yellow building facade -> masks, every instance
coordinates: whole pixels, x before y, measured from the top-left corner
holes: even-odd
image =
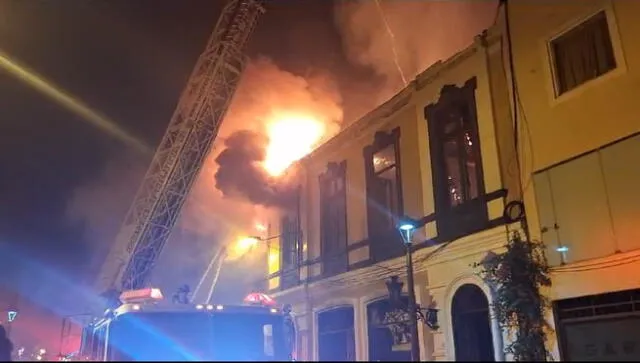
[[[640,33],[640,2],[619,0],[559,2],[525,0],[511,2],[509,12],[518,107],[517,119],[525,200],[531,235],[546,244],[553,282],[549,295],[553,302],[552,321],[557,339],[552,340],[555,356],[564,360],[640,360],[640,340],[637,333],[640,329],[640,193],[640,119],[637,115],[638,97],[640,90],[640,44],[635,39]]]
[[[640,119],[633,108],[640,83],[640,45],[633,36],[640,33],[640,2],[623,0],[570,2],[519,0],[502,7],[496,25],[455,56],[430,67],[393,98],[341,132],[300,162],[302,178],[298,203],[291,210],[273,215],[269,236],[281,236],[269,245],[269,287],[279,302],[292,304],[298,321],[298,359],[323,360],[409,360],[406,325],[390,302],[386,282],[394,275],[406,284],[404,247],[396,226],[398,216],[408,216],[420,222],[414,237],[415,288],[420,306],[437,308],[438,330],[419,323],[421,360],[508,360],[502,350],[509,340],[488,311],[494,295],[473,266],[491,251],[498,251],[507,243],[509,232],[522,230],[521,223],[510,223],[503,213],[507,202],[523,199],[531,238],[545,242],[553,284],[547,293],[553,302],[548,318],[554,329],[549,344],[554,358],[565,360],[630,358],[640,353],[639,329],[640,293],[640,192],[634,187],[640,183]]]
[[[489,317],[490,290],[478,276],[472,264],[481,260],[487,252],[505,246],[509,227],[502,218],[505,202],[510,199],[509,184],[517,185],[517,173],[510,179],[506,174],[514,148],[510,138],[509,101],[498,36],[485,35],[477,37],[473,45],[450,59],[432,66],[393,98],[344,130],[299,163],[303,173],[298,206],[272,217],[270,234],[280,236],[279,241],[270,245],[269,287],[280,302],[292,304],[297,315],[300,359],[331,360],[410,360],[405,316],[393,320],[386,281],[394,275],[407,284],[403,241],[396,227],[397,217],[408,216],[421,222],[413,237],[417,301],[423,308],[438,308],[438,330],[421,323],[419,329],[422,360],[479,359],[502,360],[502,336],[498,324]],[[463,314],[476,317],[483,335],[470,340],[463,332],[470,329]],[[457,304],[461,314],[452,314]],[[454,342],[457,338],[459,348],[456,353]]]

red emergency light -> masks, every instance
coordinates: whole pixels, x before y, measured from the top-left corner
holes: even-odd
[[[119,298],[122,303],[141,303],[162,300],[163,296],[161,290],[157,288],[144,288],[146,289],[131,290],[122,292]]]
[[[276,303],[274,299],[267,295],[262,293],[251,293],[244,298],[243,302],[247,304],[255,305],[268,306],[274,306]]]

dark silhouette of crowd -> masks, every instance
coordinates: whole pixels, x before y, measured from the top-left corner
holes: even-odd
[[[0,362],[6,362],[11,361],[11,356],[13,349],[13,345],[8,336],[6,330],[4,326],[0,325]]]

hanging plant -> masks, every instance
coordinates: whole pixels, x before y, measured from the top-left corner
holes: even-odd
[[[496,297],[492,305],[493,311],[502,329],[508,332],[512,338],[511,343],[505,347],[505,353],[512,355],[515,361],[546,361],[548,356],[546,345],[546,332],[550,329],[544,317],[545,310],[548,306],[548,301],[540,291],[542,287],[551,286],[551,282],[543,244],[539,242],[524,241],[516,231],[511,237],[505,251],[499,254],[491,253],[480,263],[475,266],[482,268],[480,275],[494,290]]]

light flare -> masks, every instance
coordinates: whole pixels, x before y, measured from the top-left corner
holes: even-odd
[[[227,259],[232,260],[237,260],[244,256],[252,250],[258,245],[259,241],[256,237],[250,237],[242,236],[237,239],[233,244],[229,250],[227,254]]]
[[[0,50],[0,69],[4,69],[8,73],[49,98],[67,110],[77,115],[84,121],[94,126],[136,149],[145,153],[151,152],[151,149],[143,142],[123,129],[114,121],[94,110],[75,97],[56,85],[23,66]]]
[[[323,139],[327,131],[325,124],[317,118],[310,115],[294,114],[279,114],[267,122],[267,134],[269,142],[266,151],[266,155],[263,165],[264,169],[273,177],[281,176],[287,169],[290,165],[299,160],[311,152]]]
[[[266,232],[267,230],[267,226],[264,224],[260,222],[256,222],[254,226],[255,229],[260,232]]]

